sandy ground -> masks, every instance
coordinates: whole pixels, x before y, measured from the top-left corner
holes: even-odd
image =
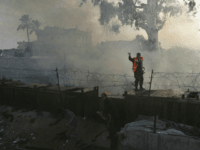
[[[55,116],[48,112],[37,112],[34,110],[31,111],[19,110],[6,106],[0,106],[0,149],[2,150],[17,149],[17,147],[24,148],[28,146],[31,147],[36,147],[50,149],[61,150],[75,150],[76,140],[74,139],[68,139],[68,140],[64,137],[64,133],[69,129],[65,124],[65,118],[55,126],[50,126],[48,125],[56,120]],[[104,130],[106,126],[97,122],[79,117],[77,117],[79,121],[78,131],[79,133],[79,137],[82,138],[83,143],[91,143],[95,136],[100,133]],[[100,145],[106,141],[108,146],[110,141],[104,138],[108,135],[106,130],[99,138],[100,140]],[[94,146],[90,149],[101,149],[103,147]],[[104,150],[108,148],[103,148]]]

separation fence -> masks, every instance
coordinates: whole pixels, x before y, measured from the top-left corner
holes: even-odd
[[[105,74],[93,72],[86,70],[74,68],[64,68],[60,69],[55,68],[55,70],[44,70],[28,69],[12,68],[0,67],[0,78],[6,80],[20,81],[27,84],[50,84],[57,85],[59,79],[59,84],[65,86],[79,87],[90,88],[97,86],[99,86],[99,93],[107,92],[111,95],[117,96],[121,96],[125,91],[129,92],[133,91],[134,87],[134,76],[126,75],[127,74],[122,75],[118,74]],[[196,90],[200,90],[200,73],[186,73],[176,72],[172,73],[160,72],[155,72],[151,71],[153,72],[149,74],[144,74],[144,88],[147,90],[152,89],[156,90],[165,89],[163,90],[170,89],[180,89],[184,91],[189,90],[187,89],[198,91]]]
[[[100,109],[99,102],[99,93],[104,91],[116,94],[118,92],[122,92],[130,90],[135,86],[131,82],[134,76],[105,74],[93,73],[85,70],[75,69],[71,69],[39,70],[8,68],[1,68],[0,75],[2,79],[0,83],[0,104],[3,105],[19,105],[18,106],[39,108],[42,110],[53,111],[58,107],[62,106],[71,110],[78,116],[90,116],[93,118],[97,117],[96,111]],[[155,116],[155,106],[157,111],[156,111],[159,118],[200,127],[199,117],[200,119],[200,112],[199,101],[193,102],[182,101],[178,98],[167,97],[139,96],[127,94],[124,94],[122,98],[112,98],[117,107],[119,119],[117,120],[121,127],[126,123],[134,121],[140,115]],[[198,87],[198,74],[184,74],[178,73],[174,75],[174,79],[169,78],[172,74],[155,72],[152,76],[146,77],[150,82],[145,83],[150,87],[152,78],[152,87],[160,85],[164,82],[166,83],[170,82],[180,88],[187,88],[190,82],[186,80],[193,79],[193,88]],[[172,87],[174,86],[163,84],[163,88]],[[182,81],[181,85],[178,80]],[[50,80],[46,80],[48,76]],[[180,78],[177,77],[181,74]],[[21,82],[17,81],[21,79]],[[36,81],[39,81],[39,85]],[[99,88],[96,87],[97,84]]]
[[[97,86],[99,86],[99,91],[100,93],[105,92],[107,92],[113,95],[118,96],[122,96],[125,90],[126,91],[132,91],[134,88],[134,77],[132,76],[127,75],[109,74],[103,74],[87,71],[89,70],[78,69],[74,68],[60,69],[55,68],[55,70],[44,70],[28,69],[12,68],[0,67],[0,78],[6,80],[18,81],[19,80],[24,83],[29,84],[50,84],[57,85],[59,79],[59,84],[65,86],[78,87],[91,88]],[[144,87],[149,88],[149,82],[144,82]],[[150,79],[149,76],[144,76],[144,80],[147,81]]]

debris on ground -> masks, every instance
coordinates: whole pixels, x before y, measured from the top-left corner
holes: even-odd
[[[176,123],[172,121],[160,119],[157,116],[156,123],[156,129],[158,133],[163,134],[183,135],[188,136],[196,136],[196,137],[200,136],[200,129],[187,125],[179,123]],[[130,123],[126,124],[123,130],[130,129],[136,129],[149,132],[153,131],[154,125],[154,119],[153,115],[152,117],[141,115],[139,115],[135,122]],[[121,131],[122,133],[122,130]]]
[[[193,144],[189,144],[190,148],[194,145],[195,145],[195,149],[199,143],[200,145],[199,140],[197,140],[199,137],[200,134],[197,134],[200,133],[200,129],[199,128],[196,128],[182,124],[179,124],[168,120],[162,120],[157,117],[157,119],[156,119],[156,133],[154,133],[154,117],[139,115],[139,117],[136,120],[137,121],[126,124],[124,128],[121,128],[121,131],[118,133],[120,149],[124,150],[124,149],[133,149],[133,148],[138,148],[144,149],[145,145],[151,146],[147,148],[153,149],[153,146],[156,150],[158,147],[154,147],[155,145],[154,144],[157,143],[157,145],[160,145],[157,142],[160,142],[163,143],[165,141],[168,140],[168,143],[166,144],[174,144],[174,146],[177,145],[178,143],[173,141],[174,139],[175,141],[182,141],[180,142],[180,147],[182,143],[182,146],[184,142],[189,140],[193,142]],[[145,139],[152,139],[147,141]],[[161,145],[165,147],[166,142],[164,145]],[[173,138],[173,140],[168,140]],[[196,134],[192,134],[192,133],[196,133]]]
[[[25,149],[28,147],[44,149],[61,149],[65,150],[69,149],[71,150],[76,149],[75,146],[85,143],[86,145],[91,143],[95,136],[101,132],[105,129],[105,125],[101,123],[96,122],[92,120],[81,118],[83,117],[76,117],[79,121],[78,132],[79,136],[82,140],[79,144],[74,138],[66,139],[65,134],[68,129],[68,127],[64,125],[67,120],[62,120],[56,125],[51,127],[48,125],[58,119],[51,114],[51,113],[43,111],[36,111],[28,109],[13,108],[9,106],[0,106],[0,149],[12,149],[14,150],[18,148]],[[99,136],[101,142],[100,145],[95,145],[100,149],[102,144],[105,140],[103,136],[107,135],[108,133],[106,130],[104,134],[100,138]],[[94,145],[90,145],[91,149],[96,149]],[[107,140],[108,144],[111,140]]]

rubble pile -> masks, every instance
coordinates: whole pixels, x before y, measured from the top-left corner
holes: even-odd
[[[150,149],[153,149],[153,146],[156,150],[159,147],[164,147],[171,144],[172,145],[180,147],[184,145],[185,142],[179,142],[181,143],[174,142],[174,140],[179,141],[187,141],[189,140],[194,142],[195,144],[195,149],[199,143],[200,144],[198,139],[199,139],[200,132],[199,128],[196,128],[182,124],[175,123],[171,121],[163,120],[156,119],[156,133],[154,133],[154,117],[151,117],[140,115],[139,116],[135,122],[127,123],[123,129],[122,127],[120,132],[118,132],[119,140],[119,148],[120,150],[131,149],[135,148],[138,149],[144,149],[150,145]],[[158,147],[154,147],[156,143]],[[160,146],[158,142],[162,143]],[[192,147],[193,143],[189,146]]]
[[[160,121],[157,116],[157,121],[156,125],[157,129],[161,129],[171,131],[176,130],[181,132],[178,133],[182,132],[181,133],[180,135],[191,136],[195,136],[193,137],[199,138],[200,136],[200,129],[196,127],[191,126],[179,123],[176,123],[172,121],[160,119]],[[153,128],[154,123],[154,119],[153,115],[152,117],[141,115],[139,115],[135,122],[131,123],[137,126],[140,126],[143,122],[143,127],[145,126],[146,128],[151,126]]]
[[[123,133],[126,138],[127,134],[127,131],[130,130],[144,131],[149,132],[153,132],[154,130],[154,117],[149,117],[147,116],[142,118],[145,118],[143,119],[138,119],[143,117],[141,117],[140,115],[137,120],[134,122],[129,123],[125,125],[125,127],[118,133],[122,134]],[[156,133],[163,134],[168,134],[181,135],[185,135],[184,133],[180,131],[173,128],[170,128],[165,122],[158,119],[156,121]]]
[[[5,106],[0,106],[0,150],[9,149],[21,149],[29,147],[34,147],[46,149],[51,150],[67,149],[74,150],[77,143],[75,139],[65,139],[65,132],[69,129],[65,124],[66,120],[64,119],[54,126],[48,126],[57,119],[55,116],[48,112],[38,112],[34,110],[25,110],[21,109],[19,110],[11,107]],[[105,125],[85,118],[77,117],[79,121],[78,130],[80,138],[82,138],[83,143],[91,143],[95,136],[105,130]],[[94,145],[93,148],[94,150],[97,149]],[[99,140],[103,139],[101,136]],[[97,144],[98,149],[100,149]]]
[[[179,130],[184,133],[184,134],[188,136],[192,136],[198,138],[200,137],[200,129],[196,127],[185,125],[186,124],[176,123],[171,121],[163,120],[164,121],[165,121],[167,127],[170,128],[174,129]]]

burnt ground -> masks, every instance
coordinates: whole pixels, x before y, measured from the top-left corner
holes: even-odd
[[[38,112],[34,110],[29,110],[17,109],[7,106],[0,106],[0,149],[3,150],[27,149],[31,149],[40,150],[38,149],[47,150],[77,150],[76,145],[77,144],[75,139],[66,139],[64,135],[68,128],[65,124],[65,120],[64,119],[55,126],[50,126],[48,125],[56,120],[56,116],[48,112]],[[82,142],[77,145],[85,145],[92,142],[95,136],[105,130],[105,124],[86,119],[79,117],[77,117],[79,121],[78,131],[79,133],[79,137],[82,138]],[[98,150],[105,149],[109,148],[103,147],[101,143],[104,143],[106,139],[107,145],[109,145],[109,141],[104,137],[103,137],[101,142],[97,142],[97,144],[92,146],[87,147],[87,149]],[[107,131],[102,133],[102,137],[103,136],[107,136]]]

